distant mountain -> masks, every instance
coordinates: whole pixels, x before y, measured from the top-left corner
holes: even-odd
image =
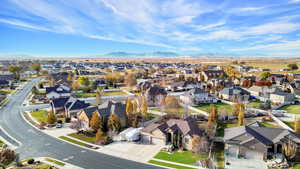
[[[105,54],[104,56],[108,57],[117,58],[126,58],[130,57],[131,58],[142,57],[146,57],[150,58],[149,57],[153,58],[160,57],[158,58],[165,57],[163,58],[168,57],[176,57],[180,56],[180,55],[174,52],[168,52],[156,51],[158,52],[141,53],[136,53],[120,52],[113,52]]]

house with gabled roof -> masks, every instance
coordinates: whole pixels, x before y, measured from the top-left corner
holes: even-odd
[[[71,95],[71,91],[70,87],[69,87],[66,85],[59,84],[61,85],[56,85],[53,87],[46,87],[46,97],[49,99],[51,99],[63,97],[70,97]]]
[[[121,127],[126,127],[127,125],[126,105],[121,102],[117,102],[110,100],[111,101],[107,101],[98,106],[92,106],[85,108],[78,112],[77,117],[81,124],[82,128],[82,129],[86,130],[90,128],[90,121],[94,113],[98,113],[99,116],[103,118],[105,124],[107,122],[109,118],[112,113],[116,114],[120,119],[121,123]]]
[[[199,137],[205,136],[205,131],[199,128],[199,127],[193,120],[189,119],[180,119],[172,118],[170,119],[163,119],[159,121],[151,123],[143,129],[142,129],[141,133],[143,141],[146,142],[153,144],[164,145],[172,145],[176,148],[180,148],[181,147],[185,149],[190,150],[192,149],[192,138],[195,136],[201,136]]]
[[[296,159],[299,159],[300,135],[289,130],[280,128],[273,128],[261,126],[259,122],[255,122],[247,125],[246,126],[242,126],[230,128],[225,129],[224,141],[225,143],[225,153],[230,156],[240,157],[241,156],[247,159],[256,159],[265,160],[269,157],[275,154],[283,154],[283,146],[289,142],[291,142],[297,146],[297,152]]]
[[[79,111],[90,106],[90,104],[72,97],[64,97],[60,98],[56,98],[51,100],[50,103],[51,108],[53,112],[57,115],[63,116],[66,117],[75,117]]]

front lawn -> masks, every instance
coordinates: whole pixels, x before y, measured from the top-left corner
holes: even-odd
[[[30,113],[33,118],[39,122],[46,122],[47,121],[47,117],[48,113],[46,110],[38,110],[40,111],[35,111]]]
[[[68,136],[73,137],[77,139],[85,141],[91,143],[95,143],[96,137],[94,136],[87,136],[82,134],[72,133],[73,134],[68,134]]]
[[[207,158],[208,156],[208,154],[198,154],[200,155],[194,154],[190,151],[184,151],[182,152],[174,152],[170,154],[165,152],[159,152],[156,156],[155,154],[154,158],[163,160],[170,161],[178,163],[186,164],[190,165],[195,164],[198,160]]]
[[[294,129],[294,125],[295,125],[294,121],[282,121],[291,128]]]
[[[128,94],[122,91],[106,91],[102,94],[105,96],[111,96],[122,95],[126,95]]]
[[[288,106],[284,106],[280,109],[283,110],[287,111],[287,113],[296,114],[300,114],[300,105],[286,105]]]
[[[74,96],[78,98],[85,98],[92,97],[96,97],[96,93],[75,93]]]
[[[247,106],[255,108],[259,108],[261,104],[265,103],[261,101],[254,101],[249,103],[248,102]]]
[[[53,163],[61,166],[65,166],[65,163],[59,161],[49,158],[45,158],[45,160]]]
[[[215,104],[217,108],[219,113],[221,114],[224,111],[229,114],[232,114],[234,110],[233,106],[228,104],[222,103],[215,103],[214,106]],[[203,104],[199,106],[194,107],[196,108],[203,111],[208,112],[209,112],[210,108],[210,105],[212,104]]]
[[[88,145],[82,142],[80,142],[76,140],[63,136],[58,137],[68,142],[70,142],[78,145],[87,147]]]
[[[48,111],[44,110],[38,110],[40,111],[36,111],[30,112],[31,116],[40,123],[43,122],[47,122],[48,116]],[[60,121],[64,122],[64,118],[57,118],[57,120],[62,120]]]
[[[261,125],[265,127],[276,128],[280,128],[282,127],[276,124],[274,124],[267,122],[260,122]]]
[[[194,169],[194,168],[182,166],[177,165],[163,162],[152,160],[148,161],[149,163],[157,165],[171,168],[180,169]]]

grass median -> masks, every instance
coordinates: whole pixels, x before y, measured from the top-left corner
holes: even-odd
[[[64,140],[78,145],[88,147],[89,145],[79,141],[69,138],[65,136],[61,136],[58,138],[60,138]]]
[[[59,161],[49,158],[45,158],[46,161],[56,164],[60,166],[65,166],[65,163]]]

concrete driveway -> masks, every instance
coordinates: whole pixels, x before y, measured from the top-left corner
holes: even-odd
[[[255,159],[239,159],[235,157],[227,156],[225,158],[225,169],[268,169],[267,165],[263,160]],[[226,162],[229,162],[230,164],[231,165],[226,165]]]
[[[114,142],[110,144],[105,146],[104,147],[99,149],[98,151],[103,153],[121,158],[123,158],[139,162],[145,162],[149,161],[152,157],[158,153],[162,147],[161,145],[152,145],[138,144],[131,142]]]

